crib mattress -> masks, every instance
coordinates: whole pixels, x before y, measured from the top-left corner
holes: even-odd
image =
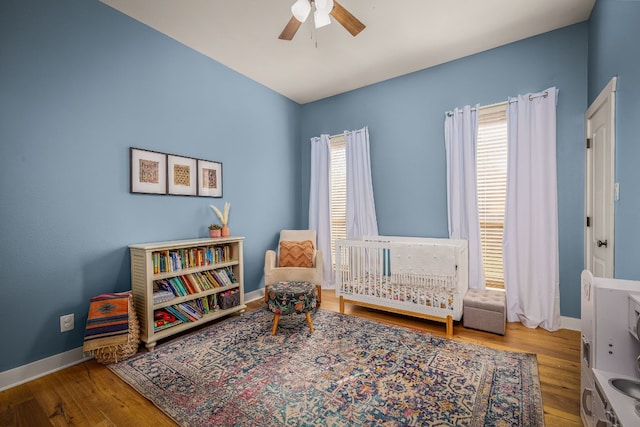
[[[426,286],[422,284],[398,283],[393,282],[390,277],[382,277],[378,278],[370,277],[351,280],[343,283],[338,290],[338,294],[349,300],[364,302],[373,305],[392,307],[401,310],[413,311],[440,317],[452,316],[456,320],[460,320],[462,313],[461,296],[457,295],[456,290],[443,286]]]

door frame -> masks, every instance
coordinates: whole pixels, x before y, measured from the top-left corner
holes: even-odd
[[[617,197],[614,190],[615,182],[615,95],[617,87],[617,77],[613,77],[589,107],[585,113],[585,148],[587,139],[591,138],[590,119],[603,105],[610,102],[610,121],[611,125],[609,131],[611,165],[610,163],[612,193],[614,196],[606,210],[610,218],[608,234],[607,238],[611,247],[611,277],[615,277],[615,201]],[[593,151],[592,149],[585,149],[585,174],[584,241],[584,268],[591,271],[591,260],[592,258],[591,247],[593,227],[587,227],[587,223],[586,218],[592,216],[590,209],[591,205],[592,183],[593,179],[590,177]]]

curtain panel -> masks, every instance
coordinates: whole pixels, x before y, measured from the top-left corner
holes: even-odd
[[[478,108],[472,108],[467,105],[461,109],[455,108],[453,112],[445,114],[445,143],[447,171],[447,210],[448,216],[449,238],[454,239],[463,239],[468,241],[469,270],[469,287],[475,289],[485,289],[485,282],[481,246],[477,196],[477,184],[476,161],[478,118]]]
[[[331,248],[330,199],[330,146],[329,135],[324,134],[319,137],[311,138],[311,145],[310,191],[309,202],[309,229],[316,230],[317,238],[317,249],[322,251],[323,257],[323,287],[334,283],[333,272],[331,261]]]
[[[347,237],[370,236],[378,236],[378,231],[371,174],[370,157],[370,148],[368,128],[366,127],[359,130],[349,132],[345,132],[346,146],[346,168],[347,178],[346,201],[346,215]]]
[[[557,89],[553,87],[540,93],[517,96],[517,102],[510,101],[508,107],[508,157],[503,252],[508,321],[518,321],[530,328],[540,327],[552,331],[560,329],[557,186],[556,149],[556,115]]]

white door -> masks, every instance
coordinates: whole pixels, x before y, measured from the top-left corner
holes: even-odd
[[[588,109],[585,115],[586,127],[585,136],[587,140],[586,161],[585,160],[586,180],[585,209],[586,213],[585,252],[585,268],[592,272],[594,276],[612,278],[614,274],[614,174],[615,101],[616,78],[614,77]]]

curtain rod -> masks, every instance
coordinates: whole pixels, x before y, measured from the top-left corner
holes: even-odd
[[[341,134],[329,135],[328,137],[329,139],[342,136],[346,135],[343,133],[339,133]]]
[[[479,107],[481,109],[494,107],[502,105],[507,104],[518,102],[517,98],[511,98],[506,101],[496,103]],[[530,94],[528,98],[531,102],[534,98],[542,97],[546,98],[548,95],[548,91],[542,92],[544,93],[534,95]],[[453,116],[453,111],[449,111],[445,113],[449,116]],[[477,108],[472,106],[471,111],[475,111]]]

